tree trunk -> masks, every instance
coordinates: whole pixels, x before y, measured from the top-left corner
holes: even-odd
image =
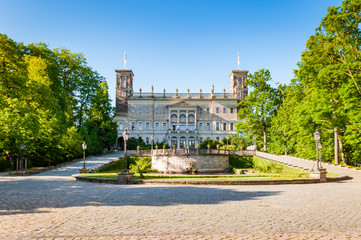
[[[334,151],[335,157],[334,155],[335,164],[339,164],[339,156],[338,141],[338,132],[337,128],[338,127],[334,128]]]
[[[264,136],[264,152],[267,152],[267,144],[266,146],[267,142],[267,136],[265,128],[264,128],[263,132]]]
[[[342,163],[343,165],[347,165],[347,161],[344,154],[344,151],[343,147],[342,142],[339,135],[337,136],[338,138],[338,142],[341,154]]]

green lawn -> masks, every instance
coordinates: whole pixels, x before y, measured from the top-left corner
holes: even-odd
[[[249,158],[233,156],[230,160],[230,169],[237,168],[246,168],[250,171],[255,170],[257,173],[246,175],[227,174],[223,175],[206,175],[200,174],[196,175],[180,174],[166,174],[148,173],[144,173],[144,179],[147,180],[228,180],[266,180],[289,179],[305,179],[309,178],[309,173],[283,165],[258,158]],[[101,169],[99,173],[93,173],[81,174],[81,176],[103,178],[117,178],[117,173],[122,171],[124,167],[124,159],[120,159],[117,161],[112,163]],[[128,157],[128,163],[134,164],[137,159],[142,157]],[[327,177],[331,177],[338,176],[338,174],[332,173],[327,173]],[[139,174],[135,173],[134,179],[140,179]],[[145,157],[146,161],[151,161],[151,158]]]
[[[309,178],[309,174],[286,174],[264,173],[248,175],[190,175],[182,175],[174,174],[170,175],[166,174],[155,174],[149,173],[144,175],[146,180],[265,180],[288,179],[301,179],[299,178],[305,179]],[[88,173],[86,174],[81,174],[81,176],[91,177],[104,178],[117,178],[117,173]],[[133,179],[140,179],[139,174],[135,174]]]

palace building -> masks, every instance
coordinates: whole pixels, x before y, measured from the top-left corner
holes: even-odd
[[[121,147],[123,144],[122,132],[127,128],[129,132],[129,137],[139,138],[140,136],[146,143],[155,142],[165,142],[171,146],[175,144],[178,148],[182,148],[186,145],[191,148],[208,138],[221,140],[223,138],[235,133],[235,125],[237,122],[237,103],[245,98],[249,92],[245,82],[248,70],[233,70],[230,74],[230,92],[226,93],[225,89],[220,93],[215,93],[213,85],[210,93],[203,93],[201,88],[198,93],[190,93],[189,90],[185,93],[179,93],[177,89],[175,93],[167,93],[165,89],[159,93],[155,93],[152,87],[150,92],[143,92],[141,88],[138,93],[133,90],[133,82],[134,74],[132,70],[123,68],[125,69],[115,70],[116,74],[116,105],[117,113],[114,119],[118,125],[118,143]]]

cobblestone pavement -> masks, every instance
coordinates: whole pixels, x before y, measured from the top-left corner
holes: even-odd
[[[110,185],[73,181],[69,176],[82,167],[80,162],[63,168],[28,177],[0,177],[0,239],[144,239],[361,239],[361,173],[341,168],[344,173],[352,172],[353,180],[329,183],[297,185],[227,186],[205,186],[133,185]],[[117,156],[113,155],[95,159],[94,162],[108,161]]]

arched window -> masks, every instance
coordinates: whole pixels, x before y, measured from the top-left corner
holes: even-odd
[[[199,123],[199,130],[202,131],[203,131],[203,123]]]
[[[167,125],[164,121],[162,127],[163,132],[164,131],[168,130],[167,129]]]
[[[186,129],[186,116],[185,114],[181,114],[180,116],[180,120],[179,125],[180,125],[179,127],[181,131],[185,131]]]
[[[119,127],[119,130],[123,130],[123,123],[121,122],[118,123]]]
[[[195,130],[195,118],[193,114],[189,114],[188,119],[188,129],[191,130]]]
[[[177,115],[176,114],[172,114],[171,117],[171,129],[172,131],[176,131],[177,127]]]
[[[188,143],[189,147],[190,148],[194,148],[195,146],[195,138],[193,137],[189,137]]]
[[[143,127],[142,122],[138,122],[138,130],[141,131],[143,130]]]
[[[125,88],[126,86],[126,77],[124,76],[121,77],[122,87]]]
[[[159,122],[156,122],[155,125],[155,131],[159,131]]]
[[[180,148],[184,148],[186,144],[186,138],[184,137],[180,137]]]

